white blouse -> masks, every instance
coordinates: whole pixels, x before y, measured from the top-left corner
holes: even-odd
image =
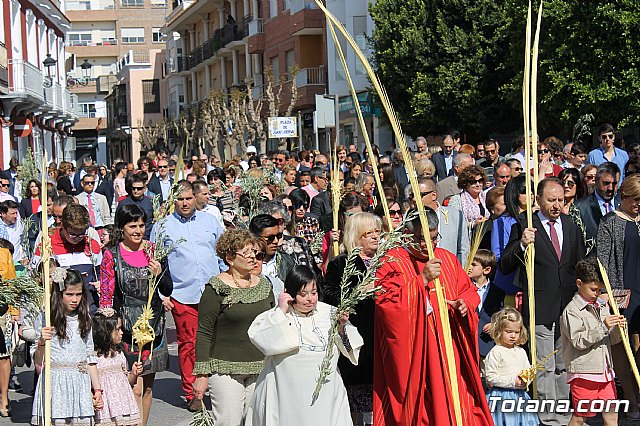
[[[516,389],[515,383],[516,379],[521,372],[531,366],[525,350],[518,346],[512,348],[496,345],[489,352],[485,360],[486,382],[491,387],[498,387],[510,389]]]

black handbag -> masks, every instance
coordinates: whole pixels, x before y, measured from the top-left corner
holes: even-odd
[[[147,304],[147,298],[142,299],[126,294],[124,287],[124,276],[122,264],[122,259],[119,246],[116,249],[116,264],[117,281],[123,296],[121,311],[122,323],[122,331],[132,335],[133,327],[142,314]],[[154,311],[150,324],[154,331],[157,339],[164,334],[165,320],[164,312],[161,308]]]

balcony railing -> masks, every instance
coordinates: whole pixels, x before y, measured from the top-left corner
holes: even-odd
[[[290,12],[292,15],[302,10],[307,9],[318,9],[317,5],[313,1],[309,0],[289,0]]]
[[[83,1],[65,1],[65,11],[74,11],[97,10],[112,10],[115,8],[115,4],[113,0],[87,0]]]
[[[148,51],[144,51],[140,52],[131,50],[123,56],[117,63],[117,68],[118,72],[122,70],[125,67],[129,65],[140,64],[150,64],[150,55]]]
[[[260,18],[253,20],[248,24],[248,35],[251,36],[263,33],[263,20]]]
[[[191,52],[186,59],[186,69],[190,69],[200,64],[206,60],[214,56],[219,49],[223,48],[233,41],[241,41],[245,35],[245,27],[248,31],[250,21],[245,23],[244,20],[240,23],[228,24],[222,28],[215,30],[213,36],[204,43],[193,50]],[[250,15],[246,17],[246,19],[251,19]]]
[[[72,40],[68,41],[68,46],[104,46],[117,45],[118,42],[117,39],[103,39],[99,41]]]
[[[9,93],[24,94],[28,94],[41,99],[43,92],[43,75],[40,69],[34,65],[21,59],[9,59],[9,71],[12,77],[12,81],[9,87]]]
[[[326,71],[324,67],[319,67],[315,68],[308,68],[300,69],[296,77],[296,85],[299,87],[311,85],[326,85]]]

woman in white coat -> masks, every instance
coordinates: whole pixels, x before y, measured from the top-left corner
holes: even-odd
[[[320,366],[328,349],[327,344],[336,308],[319,301],[315,275],[306,265],[297,265],[288,275],[285,282],[285,290],[279,298],[277,307],[261,314],[254,320],[248,331],[250,341],[266,355],[264,367],[257,380],[255,390],[248,408],[245,426],[303,425],[308,426],[351,426],[352,420],[345,387],[337,370],[338,352],[334,351],[330,372],[317,400],[311,404]],[[359,351],[364,342],[355,327],[350,325],[347,315],[340,317],[339,336],[335,341],[336,349],[357,365]]]

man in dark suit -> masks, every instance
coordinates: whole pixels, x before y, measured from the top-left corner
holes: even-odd
[[[455,143],[451,133],[444,136],[443,145],[443,152],[438,152],[432,155],[431,159],[436,168],[436,173],[438,181],[444,180],[447,177],[453,175],[453,159],[457,154],[457,152],[453,150]]]
[[[596,173],[596,183],[594,193],[583,199],[576,201],[576,207],[579,213],[580,220],[578,220],[578,224],[582,230],[585,240],[588,254],[594,248],[599,224],[602,217],[608,213],[616,209],[620,201],[618,196],[616,195],[621,174],[618,166],[612,162],[606,162],[598,166]]]
[[[529,318],[529,294],[525,267],[523,266],[524,252],[528,245],[535,244],[535,262],[534,283],[536,303],[535,308],[536,324],[528,327],[536,334],[538,358],[542,358],[557,350],[559,351],[545,363],[545,369],[538,374],[538,392],[540,400],[566,400],[569,396],[569,387],[566,381],[566,372],[560,342],[559,318],[576,291],[575,264],[586,255],[582,233],[569,217],[561,213],[564,206],[564,190],[561,182],[556,178],[546,178],[539,183],[537,202],[541,210],[533,215],[533,228],[527,228],[526,213],[521,214],[512,228],[509,242],[499,262],[499,269],[506,275],[519,269],[519,279],[523,292],[523,317],[528,326]],[[547,425],[565,425],[569,423],[570,414],[544,412],[539,414],[541,423]]]
[[[174,180],[169,173],[169,164],[166,159],[158,160],[158,175],[154,174],[150,180],[148,186],[149,191],[155,194],[159,194],[161,203],[165,202],[169,196]]]
[[[327,232],[331,230],[333,225],[333,212],[329,197],[330,190],[326,190],[318,194],[312,199],[310,207],[310,215],[318,220],[321,227],[324,232]]]

